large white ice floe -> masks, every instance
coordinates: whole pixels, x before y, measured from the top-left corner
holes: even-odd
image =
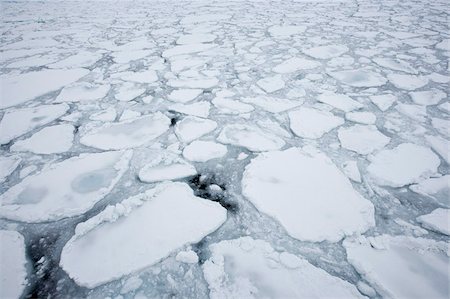
[[[440,161],[438,157],[427,147],[417,145],[410,143],[403,143],[392,149],[386,149],[381,151],[371,158],[371,162],[367,169],[369,174],[375,181],[379,185],[395,187],[401,187],[408,184],[417,183],[424,179],[436,174]]]
[[[316,139],[322,137],[326,133],[331,130],[345,123],[341,117],[336,116],[330,112],[326,111],[323,111],[312,108],[301,107],[297,110],[291,111],[289,113],[290,127],[296,136],[305,138]]]
[[[197,174],[196,168],[192,165],[188,163],[177,155],[169,152],[161,152],[152,157],[151,162],[147,164],[140,170],[138,175],[140,180],[144,182],[151,183],[160,181],[181,179],[182,178],[192,176]]]
[[[348,47],[347,47],[343,45],[326,45],[324,46],[319,46],[303,50],[303,53],[314,58],[321,59],[328,59],[340,56],[345,53],[349,51]]]
[[[125,121],[116,123],[107,123],[89,131],[80,138],[80,142],[85,145],[105,150],[130,148],[142,146],[148,143],[161,135],[167,131],[170,125],[170,119],[162,113],[158,112],[156,113]]]
[[[181,103],[185,103],[193,100],[200,95],[203,91],[202,89],[175,89],[177,90],[173,90],[168,96],[168,100]]]
[[[162,57],[168,58],[179,55],[187,54],[191,54],[205,51],[210,49],[216,46],[217,45],[212,44],[196,43],[191,43],[193,44],[189,44],[179,45],[166,50],[162,53]]]
[[[439,242],[429,239],[398,236],[381,235],[376,237],[365,237],[351,238],[344,240],[343,244],[347,252],[347,259],[371,286],[375,288],[380,295],[387,298],[449,298],[449,279],[448,272],[449,264],[448,245],[444,242]]]
[[[374,58],[373,61],[377,64],[383,67],[390,69],[407,73],[412,74],[417,74],[418,72],[416,69],[407,62],[402,60],[390,58]]]
[[[226,114],[230,114],[234,115],[239,114],[248,113],[254,110],[254,107],[251,105],[243,103],[239,101],[227,98],[219,97],[215,97],[212,101],[213,105],[218,109],[219,109],[220,113]]]
[[[302,70],[307,70],[316,68],[321,66],[320,62],[308,59],[296,57],[293,57],[279,64],[272,69],[274,72],[282,74],[296,72]]]
[[[383,112],[387,110],[398,100],[396,96],[392,94],[380,94],[382,95],[377,95],[371,96],[369,97],[372,102]]]
[[[4,182],[9,175],[17,168],[21,161],[21,158],[17,156],[3,156],[1,157],[0,158],[0,183]]]
[[[249,237],[243,237],[238,239],[228,240],[210,245],[211,256],[203,265],[202,269],[210,291],[211,299],[258,298],[365,298],[357,290],[355,286],[337,277],[332,276],[323,270],[310,264],[307,260],[285,251],[277,251],[266,241],[253,239]]]
[[[187,243],[195,243],[219,228],[226,219],[226,210],[218,203],[195,197],[187,184],[183,183],[161,183],[154,188],[125,200],[113,206],[108,206],[104,211],[83,223],[78,225],[74,237],[70,239],[63,249],[61,256],[60,265],[77,284],[91,288],[119,278],[125,275],[141,270],[156,263]]]
[[[207,134],[216,129],[217,123],[211,120],[197,117],[193,116],[187,116],[177,123],[175,127],[175,133],[179,139],[183,142],[190,142],[201,137],[206,134]]]
[[[200,102],[195,102],[191,104],[183,104],[179,103],[171,105],[167,108],[170,110],[185,114],[199,117],[206,118],[209,116],[211,105],[209,101],[198,101]]]
[[[424,227],[437,232],[450,236],[450,210],[448,209],[438,208],[433,211],[429,214],[423,215],[418,217],[417,219],[422,225]]]
[[[178,38],[176,42],[178,45],[195,44],[204,43],[208,43],[214,41],[216,38],[216,36],[212,34],[208,34],[204,33],[205,34],[199,33],[195,33],[197,34],[192,34],[184,35]]]
[[[73,125],[69,124],[63,124],[59,125],[45,127],[41,130],[32,135],[31,137],[26,139],[17,141],[11,146],[10,151],[26,151],[39,154],[45,154],[62,153],[68,151],[71,147],[73,142],[75,129]]]
[[[348,112],[353,110],[358,109],[363,107],[363,105],[350,97],[346,95],[328,92],[326,93],[320,94],[317,99],[318,101],[329,105],[335,108]]]
[[[0,216],[4,218],[26,222],[36,222],[53,221],[82,214],[90,209],[109,193],[127,169],[132,152],[113,151],[109,152],[89,154],[84,154],[50,165],[35,175],[29,176],[16,185],[12,187],[0,196]]]
[[[380,74],[373,71],[368,70],[364,69],[357,69],[355,70],[334,71],[328,72],[332,77],[345,84],[355,87],[375,87],[382,86],[387,83],[387,79]]]
[[[342,147],[351,150],[360,154],[365,155],[369,154],[376,150],[379,150],[386,146],[390,141],[390,138],[379,132],[376,126],[372,125],[360,125],[359,124],[349,127],[339,128],[338,133],[338,137]]]
[[[40,71],[30,72],[22,74],[10,75],[10,74],[0,76],[0,88],[2,91],[0,94],[0,109],[7,108],[13,106],[18,105],[50,92],[55,91],[75,81],[88,74],[89,70],[78,68],[80,69],[62,70],[51,70],[45,69]]]
[[[347,235],[364,232],[374,224],[374,209],[372,203],[361,196],[352,186],[348,179],[333,163],[326,155],[313,148],[291,148],[284,151],[275,151],[261,154],[246,167],[242,181],[242,192],[256,207],[260,211],[278,220],[290,236],[301,240],[317,242],[324,241],[336,242]]]
[[[196,140],[191,143],[184,148],[183,152],[183,156],[188,160],[195,162],[205,162],[209,160],[223,157],[227,152],[227,147],[224,145],[210,141],[204,141]]]
[[[413,191],[424,196],[434,198],[438,202],[443,205],[450,208],[450,175],[446,175],[436,178],[430,178],[422,181],[417,184],[411,185],[409,188]]]
[[[43,105],[32,108],[25,108],[14,110],[10,110],[5,113],[0,123],[0,144],[6,144],[15,138],[20,136],[34,129],[47,124],[57,119],[63,115],[69,110],[69,106],[66,104],[59,104],[57,105]]]
[[[19,233],[15,231],[4,230],[0,230],[0,243],[1,247],[0,254],[0,265],[2,269],[0,279],[0,297],[7,299],[16,299],[20,298],[25,288],[27,280],[26,279],[27,274],[25,248],[24,237]]]
[[[285,144],[284,140],[268,130],[261,128],[257,126],[244,124],[229,124],[224,127],[221,132],[217,140],[222,143],[245,147],[251,151],[264,151],[277,150],[282,148]]]
[[[306,26],[290,25],[274,25],[276,26],[271,26],[268,30],[271,36],[275,37],[276,38],[288,38],[293,35],[296,35],[302,33],[306,30]]]
[[[425,106],[430,105],[434,105],[438,104],[441,100],[446,98],[447,94],[444,92],[440,90],[434,89],[430,90],[420,91],[413,92],[410,92],[409,94],[413,102],[419,105],[423,105]]]
[[[430,135],[425,137],[426,140],[433,150],[437,152],[449,165],[450,163],[450,151],[448,150],[450,147],[450,141],[441,137],[437,136]]]
[[[75,83],[65,87],[62,90],[55,100],[55,102],[78,102],[99,100],[105,97],[110,89],[110,85],[106,84],[102,85],[85,82],[78,82],[80,83]]]

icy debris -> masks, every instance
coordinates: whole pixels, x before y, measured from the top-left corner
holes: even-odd
[[[362,155],[366,155],[383,148],[390,142],[390,138],[379,132],[376,126],[372,125],[361,125],[357,124],[350,127],[343,127],[339,128],[338,133],[338,137],[342,147],[353,151],[358,153]]]
[[[429,136],[425,136],[425,138],[428,143],[434,151],[438,153],[449,165],[450,163],[450,150],[449,152],[450,146],[450,141],[447,140],[441,137],[437,136],[427,135]]]
[[[318,101],[329,105],[333,107],[345,111],[343,112],[348,112],[353,110],[362,108],[364,106],[358,102],[354,100],[350,97],[346,95],[328,92],[326,93],[320,94],[317,99]]]
[[[82,214],[90,209],[99,201],[109,193],[127,169],[132,152],[124,152],[116,151],[90,154],[84,154],[50,165],[37,174],[27,177],[12,187],[0,196],[0,216],[8,219],[26,222],[40,222],[53,221]]]
[[[413,102],[419,105],[434,105],[438,104],[441,100],[446,98],[447,94],[444,92],[440,90],[435,89],[433,90],[420,91],[414,92],[410,92],[409,94]]]
[[[38,154],[44,154],[63,153],[69,150],[72,146],[73,141],[74,137],[74,126],[69,124],[63,124],[59,125],[51,126],[46,127],[39,131],[34,134],[29,138],[17,141],[11,146],[10,151],[26,151]]]
[[[179,157],[178,155],[166,152],[161,152],[152,158],[151,162],[145,165],[139,172],[139,179],[144,182],[149,183],[168,180],[174,180],[196,175],[197,173],[196,168]]]
[[[249,237],[245,237],[237,239],[228,240],[210,245],[211,257],[203,264],[202,269],[210,291],[211,299],[238,298],[337,298],[364,298],[352,284],[329,274],[323,270],[314,266],[304,259],[284,251],[280,253],[274,250],[270,244],[262,240],[256,240]]]
[[[374,224],[374,209],[372,203],[361,196],[352,186],[349,180],[333,163],[326,155],[312,148],[291,148],[284,151],[275,151],[261,154],[246,167],[242,181],[242,194],[253,203],[258,210],[278,220],[290,236],[305,241],[319,242],[323,241],[336,242],[347,235],[364,232]]]
[[[17,168],[21,161],[21,158],[17,156],[1,156],[0,159],[0,183],[4,182],[9,175]]]
[[[348,47],[347,47],[343,45],[327,45],[323,46],[319,46],[303,50],[303,53],[314,58],[319,59],[328,59],[340,56],[349,51]]]
[[[370,112],[348,112],[345,114],[345,118],[348,120],[359,123],[364,124],[371,125],[375,124],[376,120],[376,116],[374,113]]]
[[[85,82],[75,83],[64,87],[60,93],[57,97],[54,102],[58,103],[65,102],[76,102],[93,101],[97,101],[102,99],[106,96],[110,89],[110,85],[108,84],[101,85]]]
[[[171,110],[181,113],[185,114],[199,117],[203,118],[207,118],[209,115],[211,105],[209,101],[201,101],[199,102],[195,102],[191,104],[177,104],[171,105],[168,107],[170,111]]]
[[[412,74],[417,74],[418,72],[415,68],[408,63],[408,62],[397,59],[391,58],[374,58],[373,61],[377,64],[383,67],[390,69],[407,73]]]
[[[271,26],[268,30],[271,36],[275,37],[276,38],[288,38],[292,36],[292,35],[296,35],[302,33],[306,30],[306,26],[286,25],[280,25],[282,26],[274,25],[276,26]]]
[[[440,163],[439,158],[427,147],[417,145],[410,143],[403,143],[392,149],[386,149],[381,151],[370,159],[371,162],[367,169],[369,174],[378,184],[383,186],[400,187],[410,184],[419,182],[437,173],[437,169]]]
[[[265,96],[261,95],[256,97],[246,97],[240,98],[243,102],[258,106],[265,110],[269,112],[275,113],[279,113],[299,106],[303,104],[303,101],[298,101],[290,100],[283,98],[278,98],[270,96]]]
[[[201,137],[206,134],[207,134],[216,129],[217,123],[211,120],[197,117],[193,116],[187,116],[177,123],[175,127],[175,133],[179,139],[183,142],[190,142]]]
[[[387,110],[398,100],[396,96],[391,94],[385,94],[381,95],[377,95],[371,96],[369,97],[372,102],[383,112]]]
[[[427,228],[434,231],[450,236],[450,210],[448,209],[438,208],[429,214],[418,217],[417,221],[421,223],[423,227]]]
[[[226,114],[241,114],[248,113],[254,110],[254,107],[248,104],[243,103],[239,101],[226,98],[218,97],[217,97],[212,100],[212,102],[216,108],[220,110],[221,113]]]
[[[120,288],[120,294],[126,294],[137,290],[142,286],[143,282],[143,280],[138,277],[134,276],[133,276],[129,278],[123,283],[121,290]]]
[[[107,122],[111,122],[114,121],[117,116],[117,112],[116,111],[113,107],[109,107],[109,108],[93,114],[89,117],[90,120]]]
[[[400,74],[389,74],[388,77],[389,81],[396,87],[400,89],[407,90],[415,90],[419,88],[423,87],[428,84],[429,79],[427,77],[423,76],[408,75]]]
[[[187,250],[189,251],[180,251],[176,256],[176,260],[180,262],[190,264],[194,264],[198,263],[199,259],[197,254],[193,251],[191,250]]]
[[[213,42],[216,38],[216,36],[212,34],[207,34],[198,33],[194,34],[184,35],[177,39],[176,43],[179,45],[193,44],[206,43]]]
[[[342,164],[343,171],[345,175],[351,179],[351,180],[359,183],[362,182],[361,177],[361,176],[357,163],[357,161],[347,161]]]
[[[296,136],[305,138],[316,139],[322,137],[326,133],[331,130],[345,123],[341,117],[338,117],[327,111],[323,111],[311,108],[301,107],[300,109],[293,111],[289,112],[290,127]]]
[[[265,92],[270,93],[277,91],[284,88],[285,87],[285,83],[281,76],[282,75],[274,75],[276,76],[267,77],[259,80],[255,83],[261,88],[265,91]]]
[[[284,140],[280,138],[276,135],[266,129],[261,128],[257,126],[244,124],[229,124],[224,127],[220,133],[219,137],[216,139],[221,143],[244,147],[251,151],[267,151],[281,149],[285,144]]]
[[[363,69],[357,69],[355,70],[348,70],[332,72],[328,72],[331,76],[345,84],[355,87],[375,87],[382,86],[388,82],[383,76],[378,73],[369,70]]]
[[[76,234],[64,247],[61,256],[60,265],[78,285],[92,288],[153,265],[169,255],[170,253],[186,244],[198,242],[207,235],[219,228],[226,219],[226,210],[218,203],[195,197],[189,186],[183,183],[163,183],[143,193],[127,199],[115,206],[111,206],[87,221],[82,234]],[[145,228],[145,237],[142,236],[142,228]]]
[[[14,75],[10,74],[0,76],[0,88],[2,91],[0,94],[0,109],[6,108],[18,105],[31,100],[37,97],[59,89],[66,85],[76,81],[90,72],[85,69],[55,70],[43,69],[43,70]]]
[[[296,72],[302,70],[308,70],[316,68],[321,66],[321,63],[313,60],[303,58],[293,57],[279,64],[271,70],[277,73],[283,74]]]
[[[0,257],[0,264],[2,268],[2,274],[0,278],[0,297],[7,299],[15,299],[21,298],[22,292],[24,291],[27,281],[26,259],[24,237],[19,233],[15,231],[4,230],[0,230],[0,241],[1,246]]]
[[[445,206],[450,208],[450,175],[446,175],[436,178],[430,178],[422,181],[417,184],[409,186],[410,189],[415,192],[424,196],[432,197],[441,204]]]
[[[170,119],[160,112],[158,112],[153,114],[147,115],[134,119],[117,123],[108,123],[93,129],[81,137],[80,142],[85,145],[105,150],[116,149],[124,149],[142,146],[158,137],[167,131],[170,125]]]
[[[346,249],[348,260],[371,286],[383,297],[394,298],[448,298],[448,269],[449,265],[448,248],[446,242],[437,242],[429,239],[398,236],[383,235],[376,237],[368,237],[348,238],[342,243]]]
[[[194,141],[184,148],[183,152],[183,156],[187,159],[194,162],[205,162],[209,160],[223,157],[227,152],[227,147],[221,144],[210,141],[201,141],[198,140]]]
[[[59,104],[57,105],[43,105],[33,108],[25,108],[13,110],[8,110],[4,115],[0,123],[0,144],[6,144],[15,138],[20,136],[34,129],[47,124],[57,119],[63,115],[69,110],[69,106],[66,104]]]
[[[203,90],[201,89],[177,89],[173,91],[168,95],[168,99],[171,101],[181,103],[185,103],[193,100],[201,94],[202,94]]]
[[[128,102],[133,100],[143,94],[146,90],[145,88],[138,87],[137,85],[133,83],[126,82],[121,84],[120,84],[118,89],[114,96],[119,101]]]

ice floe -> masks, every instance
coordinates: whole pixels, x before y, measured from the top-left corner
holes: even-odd
[[[320,94],[317,99],[318,101],[329,105],[333,107],[345,111],[343,112],[348,112],[357,109],[361,108],[364,106],[362,104],[354,100],[350,97],[346,95],[328,92],[326,93]]]
[[[183,156],[187,159],[194,162],[205,162],[209,160],[223,157],[227,152],[227,147],[221,144],[210,141],[206,141],[196,140],[191,143],[184,148],[183,152]]]
[[[343,45],[327,45],[323,46],[320,46],[307,49],[303,50],[303,53],[314,58],[321,59],[328,59],[340,56],[345,53],[349,51],[348,47],[347,47]]]
[[[339,278],[332,276],[325,271],[312,265],[303,258],[285,251],[277,251],[266,241],[253,239],[249,237],[243,237],[238,239],[228,240],[210,245],[211,256],[202,266],[204,277],[208,283],[211,299],[236,298],[323,298],[329,297],[344,298],[364,298],[357,290],[355,286]]]
[[[374,113],[365,111],[363,112],[348,112],[345,114],[345,118],[348,120],[358,123],[370,125],[375,124],[376,120],[376,116]]]
[[[101,153],[85,154],[65,160],[61,162],[49,165],[35,175],[29,176],[0,195],[0,216],[4,218],[26,222],[38,222],[53,221],[68,217],[77,216],[87,211],[108,194],[128,168],[128,163],[131,157],[131,152],[114,151]]]
[[[203,136],[207,134],[216,129],[217,123],[211,120],[197,117],[193,116],[187,116],[177,123],[175,127],[175,133],[179,139],[183,142],[190,142]]]
[[[24,237],[19,233],[15,231],[5,230],[0,230],[1,249],[0,254],[0,264],[2,268],[2,274],[0,278],[0,297],[7,299],[16,299],[21,298],[22,293],[26,287],[27,279],[26,280],[27,274],[26,261]]]
[[[5,113],[0,123],[0,144],[6,144],[15,138],[42,126],[52,122],[62,116],[69,110],[69,106],[66,104],[59,104],[57,105],[43,105],[32,108],[25,108],[14,110],[10,110]]]
[[[443,205],[450,208],[450,175],[446,175],[436,178],[430,178],[422,181],[416,184],[409,186],[410,189],[415,192],[424,196],[432,197],[438,202]]]
[[[344,240],[343,244],[346,249],[348,260],[363,277],[367,281],[372,285],[381,296],[391,298],[447,298],[449,294],[448,287],[448,269],[449,265],[448,248],[446,242],[439,242],[429,239],[398,236],[381,235],[376,237],[362,237]]]
[[[384,94],[382,95],[377,95],[371,96],[369,97],[372,102],[382,111],[386,111],[387,110],[398,100],[396,96],[391,94]]]
[[[417,219],[422,225],[424,227],[443,234],[450,236],[450,225],[449,221],[450,217],[450,210],[448,209],[438,208],[429,214],[423,215],[418,217]]]
[[[434,105],[438,104],[441,100],[446,98],[447,96],[448,95],[444,92],[439,90],[428,90],[424,91],[410,92],[409,94],[413,102],[419,105]]]
[[[364,69],[358,69],[354,70],[334,71],[328,72],[331,76],[345,84],[355,87],[375,87],[382,86],[387,83],[386,78],[376,72]]]
[[[107,123],[89,131],[80,138],[80,142],[85,145],[105,150],[130,148],[142,146],[148,143],[161,135],[167,131],[170,125],[170,119],[160,112],[143,116],[138,118],[116,123]]]
[[[388,77],[389,81],[396,87],[400,89],[407,90],[415,90],[420,88],[423,87],[428,84],[429,80],[427,77],[423,76],[408,75],[400,74],[389,74]]]
[[[340,117],[333,115],[331,112],[318,110],[313,108],[302,107],[297,110],[291,111],[289,113],[290,128],[291,128],[295,135],[305,138],[316,139],[322,137],[326,133],[331,130],[343,124],[344,124],[344,120]]]
[[[293,108],[301,105],[304,103],[301,101],[296,101],[283,98],[278,98],[270,96],[265,96],[261,95],[256,97],[247,97],[241,98],[241,101],[250,104],[260,107],[264,110],[274,113],[279,113]]]
[[[362,155],[366,155],[383,148],[390,142],[390,138],[379,132],[376,126],[372,125],[361,125],[357,124],[350,127],[345,127],[339,128],[338,133],[338,137],[342,147],[356,152]]]
[[[108,206],[104,211],[83,223],[78,225],[75,236],[64,246],[61,256],[60,265],[77,284],[91,288],[119,278],[125,275],[138,271],[156,263],[187,243],[195,243],[218,228],[226,219],[226,210],[217,203],[194,196],[189,186],[183,183],[163,183],[145,192],[129,198],[114,206]],[[142,237],[142,228],[145,228],[145,237]]]
[[[177,155],[169,153],[160,153],[152,157],[151,162],[147,164],[140,170],[138,175],[140,180],[143,182],[150,183],[161,181],[170,180],[174,180],[196,175],[197,173],[196,168],[182,159]]]
[[[258,210],[278,220],[285,229],[289,235],[300,240],[318,242],[325,241],[336,242],[347,235],[364,232],[374,224],[374,209],[372,203],[360,195],[352,186],[349,180],[333,163],[326,155],[312,148],[291,148],[284,151],[275,151],[261,154],[246,167],[242,181],[243,195],[255,205]],[[328,188],[322,188],[325,184]]]
[[[0,158],[0,183],[5,181],[8,176],[18,167],[21,161],[21,158],[17,156],[3,156],[1,157]]]
[[[410,184],[419,182],[435,174],[440,163],[439,159],[429,148],[410,143],[403,143],[392,149],[386,149],[381,151],[371,158],[371,162],[367,169],[370,176],[379,184],[384,186],[399,187]]]
[[[303,58],[293,57],[274,67],[272,70],[277,73],[283,74],[296,72],[302,70],[308,70],[316,68],[321,66],[321,63],[313,60]]]
[[[58,103],[61,102],[79,102],[100,100],[105,97],[110,89],[110,84],[101,85],[84,82],[80,82],[64,87],[54,102]]]
[[[193,100],[200,95],[203,91],[202,89],[177,89],[173,91],[168,95],[168,99],[175,102],[184,103],[188,102]]]
[[[270,93],[277,91],[284,88],[285,86],[285,82],[282,78],[281,75],[274,75],[276,76],[266,77],[257,81],[257,85],[265,91],[265,92]]]

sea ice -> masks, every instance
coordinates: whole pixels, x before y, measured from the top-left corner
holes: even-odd
[[[15,299],[21,298],[22,293],[26,287],[27,279],[26,259],[24,237],[19,233],[15,231],[4,230],[0,230],[1,249],[0,252],[0,264],[2,268],[2,274],[0,278],[0,297],[7,299]]]
[[[100,100],[106,96],[110,89],[110,84],[101,85],[85,82],[75,83],[64,87],[60,93],[57,97],[54,102],[56,103],[65,102],[77,102],[92,101],[96,101]]]
[[[392,149],[386,149],[381,151],[371,158],[371,162],[367,169],[369,174],[379,185],[395,187],[401,187],[408,184],[417,183],[435,174],[440,163],[439,158],[427,147],[417,145],[410,143],[403,143]]]
[[[345,84],[355,87],[375,87],[382,86],[388,82],[383,76],[376,72],[364,69],[357,69],[355,70],[349,70],[328,72],[331,76]]]
[[[261,95],[256,97],[244,97],[240,99],[246,103],[261,107],[264,110],[274,113],[279,113],[293,108],[301,105],[304,103],[301,101],[296,101],[283,98],[278,98],[271,96],[265,96]]]
[[[450,216],[450,210],[448,209],[438,208],[429,214],[420,216],[417,219],[422,225],[424,227],[443,234],[450,236],[450,226],[449,222]]]
[[[204,141],[196,140],[191,143],[184,148],[183,152],[183,156],[187,159],[194,162],[205,162],[209,160],[223,157],[227,152],[227,147],[221,144],[210,141]]]
[[[64,247],[61,256],[60,265],[77,284],[90,288],[95,287],[148,267],[166,257],[172,252],[188,243],[196,243],[220,227],[226,219],[226,210],[217,203],[194,196],[192,191],[186,183],[161,183],[154,188],[130,198],[114,206],[108,206],[104,211],[83,223],[77,225],[76,234]],[[145,238],[142,234],[145,227]]]
[[[327,111],[323,111],[311,108],[302,107],[297,110],[291,111],[289,113],[290,127],[296,136],[305,138],[316,139],[322,137],[326,133],[331,130],[343,124],[344,124],[344,120]]]
[[[345,236],[357,233],[363,233],[374,224],[374,208],[371,202],[362,197],[352,186],[349,180],[333,163],[326,155],[312,148],[291,148],[284,151],[275,151],[261,154],[250,163],[245,169],[242,181],[242,194],[253,203],[258,210],[278,220],[285,229],[289,235],[300,240],[316,242],[326,241],[337,242]]]
[[[161,135],[167,131],[170,125],[170,119],[158,111],[157,113],[143,116],[138,118],[116,123],[107,123],[88,132],[80,138],[80,142],[85,145],[105,150],[116,149],[123,149],[143,146]]]
[[[410,92],[409,94],[413,102],[419,105],[434,105],[438,104],[441,100],[446,98],[447,94],[443,91],[434,89],[434,90],[419,91],[415,92]]]
[[[193,100],[201,94],[202,94],[203,90],[201,89],[177,89],[173,91],[168,95],[168,99],[171,101],[181,103],[185,103]]]
[[[424,196],[431,197],[433,198],[441,204],[445,206],[450,208],[450,175],[446,175],[436,178],[430,178],[422,181],[416,184],[409,186],[410,189],[415,192]]]
[[[398,100],[396,96],[391,94],[384,94],[380,95],[376,95],[372,96],[369,97],[372,102],[383,112],[387,110]]]
[[[363,107],[363,105],[358,102],[354,100],[350,97],[346,95],[342,94],[330,93],[324,93],[319,95],[317,99],[318,101],[329,105],[333,107],[345,111],[343,112],[348,112],[353,110],[358,109]]]
[[[277,91],[284,88],[285,87],[285,83],[281,76],[282,75],[274,75],[276,76],[266,77],[257,81],[257,85],[265,91],[265,92],[270,93]]]
[[[199,138],[206,134],[207,134],[216,129],[217,123],[211,120],[197,117],[193,116],[187,116],[177,123],[175,127],[175,133],[180,140],[187,143]]]
[[[314,58],[321,59],[328,59],[340,56],[349,51],[348,47],[347,47],[343,45],[326,45],[324,46],[320,46],[307,49],[303,50],[303,53]]]
[[[353,151],[358,153],[362,155],[366,155],[383,148],[390,142],[390,138],[379,132],[376,126],[372,125],[361,125],[357,124],[350,127],[343,127],[339,128],[338,133],[338,137],[342,147]]]
[[[423,76],[408,75],[400,74],[389,74],[388,77],[389,81],[396,87],[400,89],[407,90],[415,90],[420,88],[423,87],[428,84],[429,79],[427,77]]]
[[[60,124],[62,125],[49,126],[45,127],[28,138],[26,139],[16,141],[10,148],[11,151],[26,151],[38,154],[45,154],[62,153],[68,151],[72,146],[73,141],[74,137],[74,126],[69,124]]]
[[[128,168],[128,163],[131,157],[131,152],[124,152],[117,151],[89,154],[82,154],[54,164],[49,165],[35,175],[29,176],[0,195],[0,216],[8,219],[26,222],[42,222],[53,221],[82,214],[90,209],[110,192]]]
[[[151,162],[147,164],[140,170],[138,175],[140,180],[147,183],[151,183],[160,181],[181,179],[182,178],[196,175],[197,173],[196,168],[182,159],[177,155],[169,153],[161,153],[153,157]]]
[[[345,114],[345,118],[353,122],[364,124],[371,125],[375,124],[376,120],[376,115],[371,112],[367,112],[366,111],[362,112],[348,112]]]
[[[367,281],[374,287],[381,296],[388,298],[449,298],[449,284],[448,275],[449,259],[447,254],[448,248],[446,243],[428,239],[399,236],[382,235],[375,237],[363,237],[351,238],[344,240],[343,244],[346,249],[348,260],[363,277]]]
[[[285,251],[278,252],[266,241],[253,239],[249,237],[243,237],[238,239],[228,240],[210,245],[211,256],[202,266],[204,277],[208,283],[211,299],[253,298],[364,298],[353,285],[339,278],[333,276],[321,269],[314,266],[304,259]]]
[[[4,182],[9,175],[17,168],[21,161],[21,158],[17,156],[3,156],[1,157],[0,158],[0,183]]]
[[[321,66],[321,63],[313,60],[303,58],[293,57],[274,67],[272,70],[277,73],[283,74],[296,72],[302,70],[308,70],[316,68]]]

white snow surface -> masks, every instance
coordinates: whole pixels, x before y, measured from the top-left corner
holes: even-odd
[[[78,225],[78,232],[65,246],[62,251],[60,265],[79,285],[91,288],[119,278],[125,275],[138,271],[158,262],[183,245],[200,241],[203,237],[217,229],[226,219],[226,210],[217,203],[193,196],[192,190],[185,183],[163,183],[145,192],[129,198],[114,206],[109,206],[101,213],[85,222]],[[145,237],[142,236],[142,230],[145,226]]]
[[[0,245],[1,243],[0,258],[1,273],[0,282],[0,298],[16,299],[21,298],[22,292],[24,291],[27,281],[27,273],[24,238],[19,232],[8,230],[0,230]]]
[[[355,233],[363,233],[374,224],[374,209],[372,203],[360,195],[352,186],[348,179],[338,169],[327,156],[313,148],[291,148],[284,151],[275,151],[261,154],[246,167],[242,181],[242,188],[244,196],[254,204],[258,210],[278,220],[291,236],[300,240],[316,242],[325,241],[336,242],[345,236]],[[329,187],[321,188],[324,184]]]
[[[314,139],[320,138],[324,134],[333,129],[343,124],[344,124],[344,120],[341,118],[332,114],[331,112],[318,110],[313,108],[301,107],[300,109],[289,112],[290,127],[295,134],[300,137]]]
[[[424,227],[443,234],[450,236],[450,226],[449,222],[450,216],[450,210],[448,209],[438,208],[429,214],[423,215],[418,217],[417,219]]]

